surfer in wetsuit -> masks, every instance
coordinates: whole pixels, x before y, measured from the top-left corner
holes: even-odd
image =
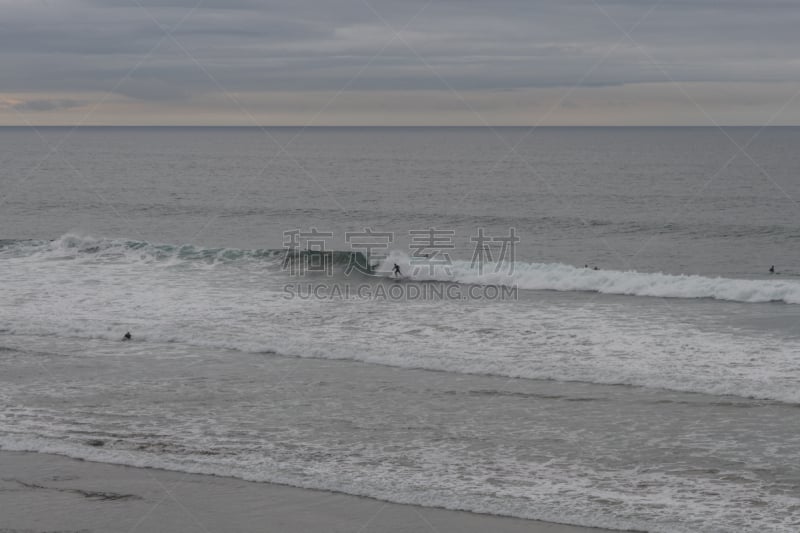
[[[772,265],[769,270],[769,272],[773,274],[775,273],[775,269],[774,265]]]
[[[401,273],[399,265],[395,263],[393,267],[393,273],[395,277],[399,278],[401,277]]]
[[[125,341],[131,340],[132,336],[130,332],[126,332],[122,340]]]

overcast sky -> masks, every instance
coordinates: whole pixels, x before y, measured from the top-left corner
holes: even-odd
[[[715,124],[800,124],[800,69],[800,0],[204,0],[0,0],[0,124],[157,124],[304,125],[413,124],[428,125]]]

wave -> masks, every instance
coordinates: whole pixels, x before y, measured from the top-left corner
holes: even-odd
[[[568,333],[543,344],[537,351],[541,356],[518,357],[512,353],[513,347],[506,348],[506,355],[468,355],[461,344],[427,355],[423,350],[409,349],[413,341],[399,333],[395,335],[398,347],[386,347],[380,340],[373,345],[361,338],[351,342],[303,340],[296,335],[272,335],[224,336],[204,333],[202,327],[191,332],[140,326],[134,330],[134,342],[124,344],[131,350],[180,350],[186,347],[285,358],[352,361],[389,367],[477,376],[654,389],[716,397],[731,397],[800,405],[800,390],[796,387],[797,373],[793,363],[798,344],[764,336],[759,342],[749,342],[722,335],[703,337],[692,331],[672,329],[660,337],[628,336],[624,342],[628,350],[616,355],[609,350],[618,344],[600,344],[598,352],[585,345],[596,341],[592,335],[566,340],[576,335]],[[61,342],[69,340],[121,341],[120,331],[112,327],[88,327],[71,324],[62,326],[25,324],[11,329],[10,336],[26,337],[26,342],[56,338]],[[29,355],[64,356],[44,349],[26,349]],[[558,352],[574,352],[567,360],[546,356]],[[759,350],[764,350],[764,357],[753,367],[752,355]],[[599,331],[599,337],[613,337],[614,331]],[[627,358],[637,354],[640,359],[633,366]],[[751,365],[746,374],[738,370],[747,364]],[[659,364],[665,360],[671,361],[670,365]],[[718,352],[726,356],[720,360]]]
[[[747,303],[780,302],[790,304],[800,304],[800,281],[786,280],[742,279],[630,271],[596,270],[557,263],[533,263],[521,262],[473,264],[469,261],[454,260],[446,264],[436,259],[411,258],[406,254],[395,251],[374,270],[379,273],[389,276],[395,263],[399,266],[408,279],[420,281],[431,280],[466,284],[507,286],[530,290],[581,291],[620,295],[696,299],[706,298]]]
[[[84,443],[27,434],[0,435],[0,450],[57,455],[79,460],[137,468],[157,469],[187,474],[224,477],[259,483],[268,483],[304,489],[318,490],[369,498],[391,503],[469,512],[485,515],[526,519],[591,528],[602,528],[609,531],[651,531],[655,533],[685,531],[675,529],[674,524],[662,529],[643,519],[621,518],[609,513],[601,506],[588,509],[584,506],[578,511],[567,502],[566,511],[555,504],[565,501],[558,493],[566,483],[574,482],[575,488],[571,495],[580,494],[581,481],[540,478],[539,482],[553,496],[551,501],[523,499],[522,503],[505,498],[495,498],[470,490],[460,491],[438,486],[442,483],[422,473],[416,473],[413,479],[405,479],[390,472],[379,472],[383,483],[365,480],[363,469],[350,467],[345,471],[318,461],[310,468],[301,470],[296,464],[292,469],[283,468],[265,453],[243,452],[238,457],[221,460],[201,451],[192,453],[152,453],[124,448],[100,448]],[[543,467],[550,472],[559,473],[557,468]],[[375,466],[369,471],[374,478]]]
[[[125,261],[141,263],[161,263],[172,265],[183,263],[197,263],[213,265],[247,262],[258,262],[289,267],[293,264],[300,264],[323,272],[328,266],[345,268],[351,266],[358,272],[369,273],[374,266],[364,253],[356,251],[273,249],[248,249],[201,247],[188,244],[178,245],[154,243],[143,241],[124,239],[97,238],[68,233],[52,241],[30,240],[0,240],[0,252],[12,256],[31,256],[42,259],[87,259],[95,261]]]
[[[475,285],[503,286],[526,290],[579,291],[616,295],[693,299],[712,299],[746,303],[776,303],[800,304],[800,281],[792,279],[741,279],[693,275],[611,270],[595,270],[559,263],[516,262],[475,264],[462,260],[442,261],[438,258],[415,258],[395,249],[385,259],[377,260],[358,251],[346,250],[308,250],[209,248],[186,244],[182,245],[160,244],[134,240],[99,238],[68,234],[52,241],[18,240],[0,240],[0,254],[15,257],[32,257],[45,260],[68,259],[109,262],[157,263],[172,266],[184,264],[195,265],[259,264],[275,270],[282,269],[290,274],[295,265],[320,272],[355,273],[381,277],[391,277],[394,264],[399,265],[405,279],[413,281],[434,281]]]

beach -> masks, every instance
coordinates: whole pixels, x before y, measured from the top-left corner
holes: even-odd
[[[16,452],[0,452],[0,510],[0,529],[3,533],[86,532],[271,532],[293,531],[298,533],[335,532],[474,532],[493,531],[501,533],[599,533],[605,530],[399,504],[330,492],[304,489],[267,483],[248,482],[237,479],[97,463],[48,454]]]

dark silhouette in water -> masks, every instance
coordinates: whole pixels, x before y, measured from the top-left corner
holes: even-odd
[[[775,272],[775,267],[776,266],[772,265],[769,270],[770,273],[774,274]]]
[[[399,265],[395,263],[393,269],[393,274],[397,277],[399,278],[401,275],[400,269]]]
[[[122,339],[123,341],[127,341],[132,339],[132,336],[130,332],[126,332]]]

